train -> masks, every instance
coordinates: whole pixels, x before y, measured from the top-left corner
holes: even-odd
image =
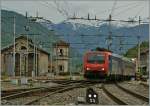
[[[85,54],[83,60],[84,77],[85,78],[90,78],[107,79],[111,79],[109,80],[116,79],[128,79],[135,78],[135,76],[136,64],[130,59],[124,57],[120,55],[113,53],[109,51],[90,51],[86,53]]]

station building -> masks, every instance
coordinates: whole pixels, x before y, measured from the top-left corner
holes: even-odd
[[[36,46],[34,44],[31,39],[28,39],[28,44],[27,41],[27,37],[25,36],[20,36],[15,39],[16,40],[15,45],[15,72],[13,68],[14,67],[13,62],[13,55],[14,45],[12,44],[8,45],[8,46],[1,49],[1,71],[2,73],[6,73],[9,76],[25,76],[29,77],[38,76],[42,75],[48,72],[48,63],[49,53],[43,50],[43,49]]]
[[[69,43],[68,43],[64,41],[60,40],[56,42],[53,44],[53,59],[54,71],[56,74],[65,73],[69,72]]]

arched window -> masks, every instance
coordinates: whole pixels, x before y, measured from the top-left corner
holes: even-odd
[[[59,52],[59,56],[63,56],[64,54],[64,53],[63,49],[60,49]]]

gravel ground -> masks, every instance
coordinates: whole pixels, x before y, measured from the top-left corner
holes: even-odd
[[[86,89],[88,88],[79,88],[65,92],[53,95],[54,96],[43,98],[45,99],[40,100],[37,104],[42,105],[65,105],[70,104],[68,105],[72,104],[76,104],[78,96],[79,97],[85,97],[86,93]],[[116,105],[116,103],[112,100],[104,93],[102,89],[98,88],[102,85],[100,84],[98,85],[93,86],[90,88],[92,88],[98,93],[99,99],[99,105]]]
[[[123,82],[125,83],[121,83],[118,85],[122,85],[121,86],[130,90],[138,94],[142,95],[146,97],[149,97],[149,88],[147,88],[140,84],[136,83],[132,84],[134,83]]]
[[[31,97],[27,97],[23,98],[25,97],[19,98],[18,98],[8,101],[9,100],[4,100],[0,101],[3,102],[0,104],[5,105],[22,105],[26,100],[26,102],[32,99],[38,97],[36,96],[29,96]]]
[[[93,88],[96,92],[97,91],[99,98],[99,104],[102,105],[117,105],[117,103],[115,102],[109,97],[104,93],[102,89],[100,89],[101,85],[96,85],[98,86],[94,86]],[[108,101],[109,101],[109,102],[108,103]]]
[[[1,89],[2,91],[5,90],[20,89],[25,89],[37,87],[49,87],[58,85],[60,85],[52,82],[44,83],[46,82],[35,82],[32,86],[30,85],[19,85],[11,84],[11,82],[1,82]]]
[[[78,88],[64,92],[55,94],[51,96],[40,100],[40,101],[34,104],[38,105],[36,104],[41,105],[75,105],[78,97],[82,97],[84,98],[86,94],[86,89],[88,88]],[[105,85],[108,90],[112,92],[115,96],[119,97],[121,100],[125,101],[130,104],[133,105],[142,105],[146,103],[141,100],[136,98],[129,94],[128,94],[115,86],[116,85],[110,84],[106,84],[108,85]],[[98,93],[99,99],[99,105],[117,105],[112,99],[105,94],[101,88],[101,84],[96,84],[98,85],[90,86]],[[122,85],[120,86],[122,86],[140,93],[142,93],[147,96],[148,94],[148,89],[147,89],[143,86],[138,83],[136,83],[132,84],[126,81],[126,82],[119,83]],[[2,102],[2,105],[20,105],[26,101],[33,99],[34,99],[40,96],[39,94],[34,96],[18,98],[10,101],[4,100],[0,101]],[[57,85],[59,84],[48,82],[49,83],[39,82],[34,84],[36,87],[41,86],[42,86],[48,87]]]
[[[112,84],[108,84],[110,85],[105,85],[106,89],[108,89],[108,91],[109,91],[114,95],[117,97],[118,97],[122,100],[131,105],[146,105],[149,103],[146,103],[143,101],[125,92],[120,89],[114,85]]]
[[[75,104],[76,102],[74,101],[77,101],[77,97],[80,96],[81,97],[85,97],[85,94],[86,88],[78,88],[76,89],[70,90],[66,92],[60,93],[58,93],[50,97],[46,97],[46,98],[40,100],[38,104],[43,105],[60,105],[71,104]]]
[[[27,97],[26,96],[24,97],[16,98],[9,100],[2,100],[1,103],[3,105],[20,105],[32,99],[38,98],[38,97],[43,95],[44,94],[40,95],[40,93],[36,95],[35,94],[31,96]],[[35,83],[33,87],[33,88],[36,87],[51,87],[59,85],[59,84],[54,83],[50,82],[46,83],[42,82],[37,82],[39,83]],[[8,86],[9,86],[9,88],[4,90],[18,89],[25,89],[32,88],[26,85],[23,85],[19,86],[10,84],[9,82],[9,85],[7,81],[7,85],[5,82],[5,87]]]

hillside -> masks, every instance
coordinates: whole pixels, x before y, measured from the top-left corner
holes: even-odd
[[[1,19],[2,23],[1,25],[2,29],[1,30],[2,34],[1,38],[2,42],[2,47],[4,47],[9,44],[13,42],[13,18],[9,18],[15,16],[16,18],[16,37],[20,36],[22,34],[26,35],[27,33],[30,34],[35,34],[35,39],[36,43],[38,43],[41,47],[49,52],[50,50],[51,43],[56,41],[58,39],[55,35],[54,37],[54,32],[51,31],[44,27],[40,24],[36,22],[35,23],[31,23],[27,22],[27,19],[22,15],[15,12],[11,11],[2,10],[1,13],[2,18]],[[26,25],[29,26],[29,32],[25,31],[25,27]],[[29,35],[29,38],[33,39],[34,35]],[[42,41],[43,42],[50,42],[48,43],[43,45]]]
[[[134,47],[129,49],[129,50],[123,55],[130,58],[136,58],[138,55],[138,45],[134,46]],[[142,42],[140,46],[140,50],[142,51],[149,48],[149,42]]]
[[[2,22],[1,25],[2,29],[1,30],[2,37],[1,35],[1,42],[2,40],[1,46],[2,48],[8,45],[13,43],[13,18],[9,18],[15,16],[16,18],[16,37],[20,36],[22,34],[37,34],[39,35],[35,35],[35,43],[38,43],[38,47],[39,46],[45,50],[50,53],[52,49],[51,47],[52,43],[56,41],[61,39],[58,35],[54,34],[57,32],[50,30],[39,23],[38,22],[32,23],[27,22],[27,19],[22,15],[12,11],[2,10],[1,11],[1,17],[2,15],[1,22]],[[70,53],[71,60],[70,63],[73,66],[77,66],[75,65],[81,64],[82,57],[80,57],[80,55],[75,49],[71,48],[69,53]],[[28,26],[30,26],[30,28],[28,32],[25,31],[25,27],[23,27],[27,25]],[[30,37],[33,41],[34,43],[33,37],[34,37],[33,35],[29,35],[29,39]],[[76,58],[77,55],[80,58]]]

